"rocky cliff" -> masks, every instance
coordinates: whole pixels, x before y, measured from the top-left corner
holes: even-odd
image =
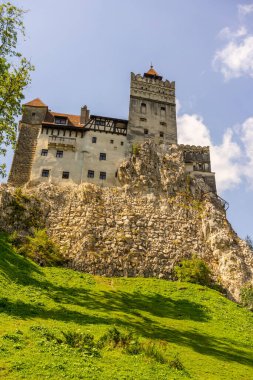
[[[225,211],[219,198],[213,194],[203,180],[189,177],[185,172],[182,153],[176,145],[158,147],[147,141],[142,147],[135,147],[133,156],[121,165],[118,176],[121,186],[113,188],[99,187],[91,184],[73,185],[59,187],[48,184],[42,184],[36,187],[26,187],[23,191],[28,196],[25,201],[21,199],[19,206],[15,205],[15,189],[4,185],[0,189],[0,228],[11,232],[14,228],[24,232],[34,225],[39,227],[45,225],[49,233],[60,246],[65,254],[70,260],[70,265],[76,269],[95,274],[110,276],[152,276],[171,279],[173,266],[181,259],[195,254],[203,259],[210,267],[214,277],[227,291],[230,297],[239,299],[240,288],[247,282],[253,282],[253,255],[247,244],[238,237],[227,220]]]

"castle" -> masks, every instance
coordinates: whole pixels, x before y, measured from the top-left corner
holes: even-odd
[[[176,113],[175,82],[164,80],[152,67],[143,75],[131,73],[129,119],[127,120],[90,114],[87,106],[83,106],[79,115],[65,114],[51,111],[39,98],[35,99],[23,106],[23,114],[19,126],[19,135],[8,182],[15,186],[22,186],[28,182],[34,184],[43,182],[80,184],[86,182],[107,186],[118,186],[117,174],[120,163],[132,154],[133,150],[145,141],[151,139],[157,144],[163,144],[165,148],[171,144],[177,144],[177,132]],[[209,147],[178,145],[184,154],[185,170],[191,176],[203,178],[212,191],[216,193],[215,176],[211,168]]]

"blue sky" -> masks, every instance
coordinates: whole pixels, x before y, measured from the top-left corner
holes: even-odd
[[[129,88],[130,72],[142,73],[148,69],[151,61],[158,72],[165,78],[176,81],[176,93],[178,101],[178,125],[180,142],[201,145],[211,145],[213,170],[216,171],[219,194],[230,203],[228,217],[237,233],[244,238],[247,234],[253,236],[253,224],[251,219],[253,212],[253,61],[253,1],[240,2],[232,0],[127,0],[45,0],[41,1],[27,0],[15,0],[13,3],[26,9],[25,21],[27,37],[20,44],[20,49],[26,57],[30,58],[36,69],[32,76],[32,82],[25,92],[27,101],[39,97],[54,111],[79,114],[81,105],[87,104],[92,113],[124,118],[128,118]],[[11,162],[11,152],[8,154],[8,168]]]

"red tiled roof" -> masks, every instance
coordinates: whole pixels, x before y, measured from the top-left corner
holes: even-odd
[[[54,118],[57,117],[63,117],[68,119],[67,125],[72,126],[78,127],[82,127],[83,126],[80,122],[80,115],[76,115],[68,114],[53,112],[49,111],[46,116],[44,123],[49,124],[55,124],[55,122]]]
[[[42,102],[39,98],[36,98],[31,101],[23,105],[26,105],[24,106],[40,107],[47,107],[47,105]]]
[[[147,73],[146,74],[150,75],[159,76],[157,72],[156,73],[156,69],[155,71],[152,65],[151,67]]]

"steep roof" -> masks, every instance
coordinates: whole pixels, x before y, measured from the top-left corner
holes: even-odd
[[[31,101],[23,105],[26,105],[24,106],[40,107],[49,107],[40,100],[42,99],[36,98]]]
[[[153,65],[151,65],[149,70],[147,71],[149,72],[144,73],[144,77],[151,78],[158,80],[162,80],[162,75],[161,77],[153,67]]]
[[[147,73],[146,74],[150,75],[159,76],[155,69],[154,69],[152,65],[151,66]]]
[[[67,125],[70,126],[80,127],[84,126],[80,123],[80,115],[76,115],[70,114],[60,113],[49,111],[46,116],[44,123],[49,124],[55,124],[55,122],[54,118],[56,117],[60,117],[67,118],[68,120]]]

